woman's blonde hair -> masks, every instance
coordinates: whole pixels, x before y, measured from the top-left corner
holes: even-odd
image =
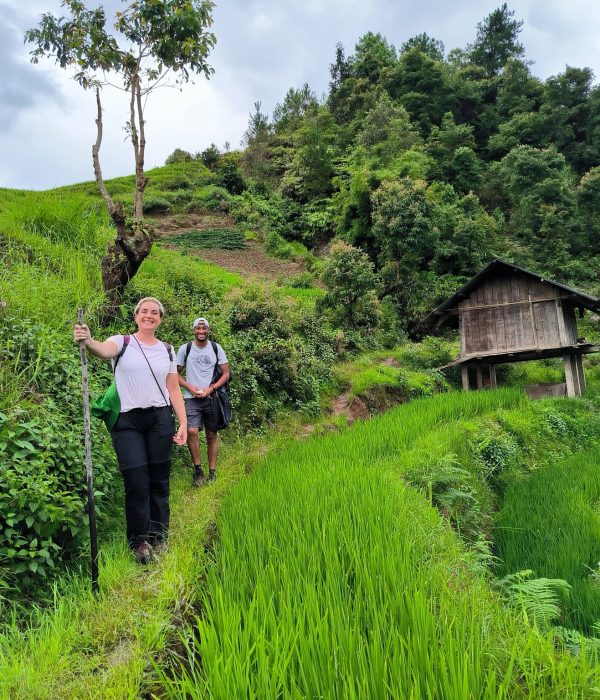
[[[145,297],[140,299],[137,304],[134,311],[134,318],[136,317],[142,305],[146,302],[150,302],[154,303],[158,306],[159,310],[159,314],[162,319],[165,313],[163,305],[157,298],[153,297]]]

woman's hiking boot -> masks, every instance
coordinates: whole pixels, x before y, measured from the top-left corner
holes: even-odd
[[[152,552],[154,556],[159,556],[164,553],[167,549],[167,540],[160,540],[152,545]]]
[[[209,482],[213,482],[217,479],[216,478],[215,470],[210,468],[208,476],[208,480]]]
[[[147,565],[150,561],[151,553],[150,544],[146,541],[141,541],[133,550],[134,555],[137,562],[142,565]]]

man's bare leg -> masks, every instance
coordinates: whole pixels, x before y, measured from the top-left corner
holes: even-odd
[[[199,429],[194,427],[188,428],[187,445],[191,455],[194,467],[193,486],[199,486],[202,482],[204,478],[201,469],[201,459],[199,441]]]
[[[207,443],[209,470],[209,479],[214,479],[218,453],[219,449],[217,432],[206,429],[205,431]]]

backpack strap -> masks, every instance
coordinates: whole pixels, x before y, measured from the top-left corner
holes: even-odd
[[[187,361],[191,350],[192,344],[193,341],[189,341],[186,345],[186,348],[184,356],[184,366],[187,366]]]
[[[173,350],[172,346],[168,343],[164,341],[162,341],[163,344],[167,351],[169,356],[169,359],[172,363],[173,359]]]
[[[210,340],[211,345],[215,354],[216,359],[215,364],[213,371],[213,375],[212,382],[213,383],[219,379],[222,374],[222,371],[219,366],[218,357],[218,347],[216,341]]]
[[[123,345],[120,351],[114,360],[113,365],[113,374],[116,370],[117,364],[122,356],[126,350],[130,341],[131,336],[126,334],[123,338]]]

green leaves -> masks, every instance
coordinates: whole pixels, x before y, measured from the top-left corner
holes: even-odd
[[[85,89],[95,86],[99,83],[98,74],[118,70],[121,53],[116,40],[106,28],[106,19],[103,7],[88,11],[82,3],[71,0],[62,3],[71,11],[71,17],[56,17],[49,13],[44,14],[37,28],[26,30],[25,41],[35,46],[31,53],[32,62],[37,63],[41,57],[54,57],[60,68],[77,67],[74,78]]]
[[[523,611],[528,620],[544,631],[548,629],[552,622],[560,618],[562,602],[568,598],[572,587],[563,579],[534,578],[534,572],[530,570],[524,570],[507,576],[495,583],[495,587],[503,594],[508,604]]]

